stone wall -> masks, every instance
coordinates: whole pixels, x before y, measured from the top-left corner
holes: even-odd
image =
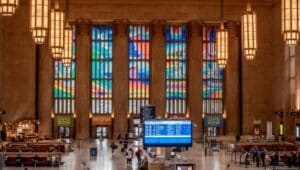
[[[201,89],[201,62],[198,69],[195,63],[201,61],[201,46],[195,51],[197,45],[201,39],[201,33],[197,33],[197,29],[201,30],[201,21],[217,22],[220,17],[220,1],[214,0],[208,2],[195,0],[181,1],[155,0],[151,1],[131,0],[122,1],[118,0],[92,0],[88,1],[72,0],[69,5],[68,18],[78,24],[80,20],[87,20],[93,24],[109,23],[114,24],[115,29],[120,29],[124,32],[122,25],[130,22],[139,23],[149,23],[154,24],[153,30],[156,37],[152,39],[152,43],[164,44],[163,36],[161,32],[163,27],[158,25],[165,23],[176,23],[181,22],[189,24],[193,30],[189,43],[195,44],[189,47],[190,57],[190,62],[196,62],[188,66],[193,68],[189,70],[189,93],[196,91],[189,99],[190,104],[190,117],[200,124],[201,120],[201,91],[196,88]],[[283,107],[282,90],[283,92],[282,39],[280,32],[280,4],[272,4],[270,0],[256,2],[253,7],[258,16],[258,52],[254,61],[247,61],[242,58],[242,89],[243,99],[242,110],[243,134],[253,134],[253,120],[262,120],[262,129],[265,133],[266,120],[273,120],[274,131],[276,131],[278,123],[272,112]],[[4,106],[7,112],[3,120],[14,121],[25,117],[34,118],[35,100],[35,48],[29,29],[29,10],[27,1],[22,1],[14,17],[0,17],[0,29],[3,36],[0,37],[0,55],[3,67],[3,86]],[[240,41],[239,24],[231,28],[230,51],[230,57],[226,71],[225,100],[225,108],[227,113],[226,134],[236,135],[238,129],[240,92],[239,81],[240,75],[238,61],[241,56],[239,51]],[[119,98],[114,97],[115,111],[114,132],[126,132],[128,126],[126,121],[128,92],[119,85],[127,81],[126,64],[126,52],[119,49],[128,49],[123,44],[115,42],[114,53],[118,59],[114,64],[114,87]],[[51,137],[51,123],[50,116],[52,111],[53,65],[46,45],[42,45],[42,61],[39,62],[45,66],[39,66],[41,73],[39,98],[43,97],[39,104],[41,115],[41,133]],[[164,73],[160,66],[164,66],[163,53],[164,48],[154,44],[153,46],[159,53],[152,52],[152,59],[155,64],[152,68],[153,72],[156,76],[152,78],[152,89],[158,89],[162,94],[151,94],[151,102],[155,104],[162,115],[165,107],[163,101],[165,84],[158,80],[164,77]],[[88,99],[90,95],[85,95],[90,85],[76,84],[77,118],[85,122],[78,123],[76,127],[76,136],[82,138],[87,138],[89,126],[87,123],[90,110],[88,106],[90,102],[82,101]],[[224,19],[232,22],[239,21],[241,13],[247,8],[237,0],[231,0],[225,2]],[[80,83],[81,79],[88,80],[83,74],[88,74],[89,67],[83,63],[78,63],[88,58],[88,51],[87,38],[81,37],[84,41],[81,47],[80,57],[77,61],[77,70],[76,82]],[[117,33],[118,40],[123,41],[121,33]],[[195,134],[200,134],[200,126]],[[199,80],[195,80],[198,76]]]

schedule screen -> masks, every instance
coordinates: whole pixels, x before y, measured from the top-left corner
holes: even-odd
[[[143,142],[145,147],[154,147],[152,146],[162,147],[167,146],[165,147],[187,146],[192,146],[192,124],[191,120],[145,120],[144,125],[144,138]]]

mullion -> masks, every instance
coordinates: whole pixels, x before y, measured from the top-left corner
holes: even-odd
[[[133,87],[130,89],[133,89],[132,95],[130,98],[132,103],[131,107],[135,105],[135,107],[131,109],[133,113],[139,113],[138,108],[144,103],[145,95],[145,90],[142,86],[142,81],[147,80],[149,79],[145,78],[139,78],[138,76],[139,70],[144,71],[146,63],[143,61],[147,61],[142,57],[146,54],[143,53],[145,48],[144,49],[144,44],[150,41],[146,40],[143,40],[144,31],[143,30],[144,27],[141,25],[131,25],[130,28],[132,31],[129,32],[130,41],[131,47],[133,51],[130,51],[130,61],[137,70],[137,74],[130,74],[130,80],[132,84]],[[139,54],[139,49],[141,52],[140,56]],[[136,49],[136,51],[134,47],[138,48]],[[137,35],[135,36],[132,35]]]
[[[94,42],[99,45],[97,45],[98,49],[97,52],[101,52],[100,53],[98,57],[93,59],[97,64],[95,65],[96,70],[95,74],[96,74],[94,79],[95,85],[99,84],[101,86],[99,87],[104,86],[104,88],[107,88],[111,80],[111,78],[101,77],[98,76],[101,75],[105,76],[105,73],[111,71],[109,70],[111,59],[109,58],[110,52],[110,44],[112,40],[109,37],[109,32],[107,31],[108,27],[101,26],[103,27],[100,27],[96,28],[97,32],[97,35],[101,37],[97,38]],[[109,100],[111,100],[111,95],[107,93],[107,94],[101,96],[101,95],[94,94],[94,106],[95,114],[100,114],[98,113],[104,114],[104,110],[108,107],[110,107],[105,104]],[[97,90],[96,85],[94,91],[96,92]],[[101,34],[105,34],[102,37]],[[105,105],[100,105],[101,103]],[[109,50],[107,52],[106,48],[107,49]]]

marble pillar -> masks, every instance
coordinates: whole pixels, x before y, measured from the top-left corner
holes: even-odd
[[[128,27],[127,20],[115,20],[113,26],[113,96],[114,120],[113,137],[116,138],[120,133],[123,134],[127,133],[128,121],[127,122],[128,104],[128,35]]]
[[[195,126],[193,128],[193,137],[194,139],[199,138],[201,137],[202,129],[202,64],[203,53],[202,42],[202,30],[198,21],[190,21],[188,24],[188,70],[188,84],[187,82],[188,88],[188,93],[187,104],[188,102],[187,109],[188,107],[187,113],[192,120]]]
[[[164,27],[165,21],[160,20],[156,20],[152,22],[151,47],[151,87],[150,85],[151,90],[150,101],[151,105],[155,106],[156,108],[156,116],[159,117],[163,117],[165,113],[165,103],[166,105],[165,96],[165,61],[165,49],[166,45],[164,44],[166,43],[164,33]]]
[[[224,71],[224,113],[226,114],[226,118],[224,119],[225,123],[225,135],[233,135],[233,136],[237,135],[239,128],[239,116],[240,112],[239,107],[240,93],[239,77],[241,73],[239,71],[240,64],[239,60],[243,60],[240,58],[242,57],[240,53],[239,34],[240,33],[239,26],[237,23],[229,23],[228,22],[227,27],[229,31],[229,56],[226,67]]]
[[[38,77],[39,75],[38,81],[39,79],[38,86],[38,98],[39,99],[37,102],[39,107],[38,108],[37,112],[39,115],[40,122],[39,129],[39,134],[48,138],[53,136],[52,131],[52,123],[51,114],[53,111],[53,89],[54,65],[51,53],[50,54],[48,43],[39,46],[40,52],[40,56],[38,66],[38,72],[39,70]]]
[[[86,139],[90,137],[90,122],[89,118],[90,110],[91,93],[90,89],[91,85],[90,68],[90,62],[91,40],[90,36],[91,30],[91,22],[88,20],[78,20],[76,23],[76,78],[75,82],[76,86],[75,90],[76,94],[75,97],[76,103],[75,101],[76,113],[76,139]]]

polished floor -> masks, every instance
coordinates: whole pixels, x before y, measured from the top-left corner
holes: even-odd
[[[126,163],[126,158],[125,154],[120,151],[120,145],[112,156],[111,150],[109,147],[110,141],[106,140],[100,142],[97,138],[96,140],[80,141],[82,147],[78,148],[78,141],[73,142],[72,149],[75,151],[65,154],[62,159],[64,163],[61,167],[57,168],[53,168],[41,167],[40,168],[28,167],[28,170],[34,169],[43,170],[41,169],[52,170],[90,170],[137,170],[137,161],[135,157],[131,165],[127,166]],[[184,159],[189,160],[195,163],[197,170],[227,170],[226,165],[230,163],[230,170],[241,170],[246,168],[237,164],[233,163],[230,159],[230,155],[226,154],[225,151],[218,152],[214,152],[212,156],[204,156],[204,150],[202,144],[194,143],[192,148],[189,149],[184,155]],[[98,156],[92,159],[89,155],[89,151],[90,147],[97,147],[98,151]],[[10,170],[25,169],[24,167],[20,168],[12,167],[4,167],[3,170]],[[264,169],[266,168],[256,168],[251,166],[246,169],[253,170]],[[135,147],[139,142],[134,142],[133,146],[128,147]]]

